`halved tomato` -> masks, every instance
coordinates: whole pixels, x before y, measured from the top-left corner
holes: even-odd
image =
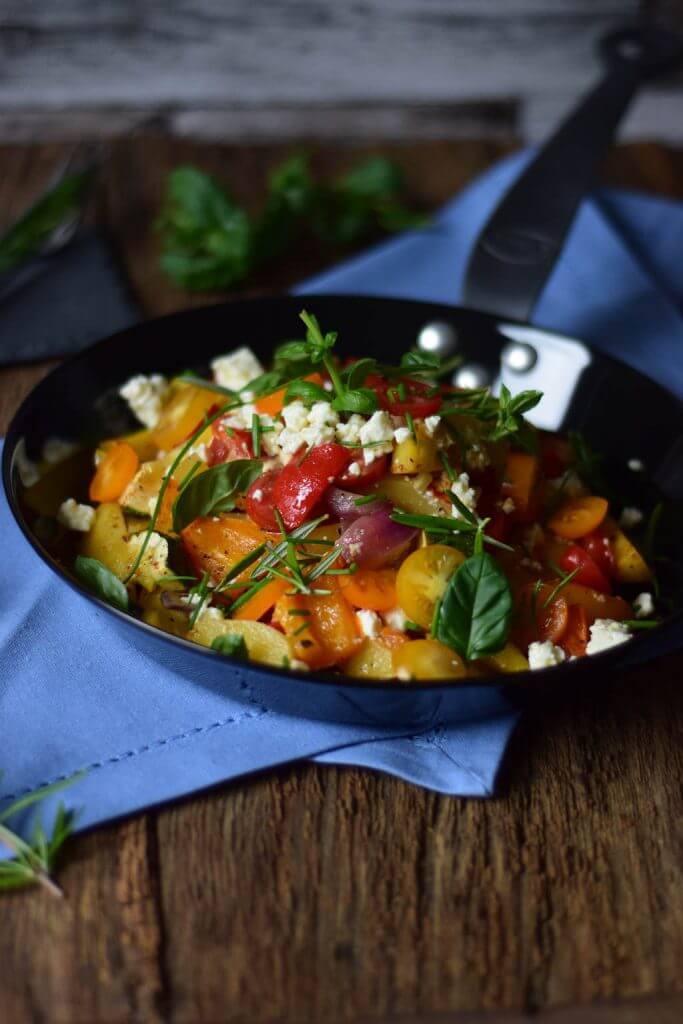
[[[277,479],[280,474],[279,468],[262,473],[251,485],[246,495],[246,511],[251,520],[263,529],[269,531],[276,531],[278,528],[274,513],[273,493]]]
[[[433,394],[434,386],[409,378],[403,378],[397,381],[389,382],[379,377],[373,377],[366,380],[366,385],[376,391],[381,408],[397,416],[411,415],[414,419],[425,418],[438,412],[443,400],[441,394]]]
[[[434,544],[414,550],[403,562],[398,571],[396,582],[398,604],[409,619],[425,629],[430,629],[437,602],[442,596],[451,577],[466,558],[459,550],[444,545]]]
[[[295,457],[288,465],[284,467],[275,480],[272,495],[273,504],[279,511],[287,529],[292,530],[306,522],[326,490],[335,479],[348,465],[351,460],[350,450],[338,444],[331,442],[313,448],[300,459]]]
[[[576,544],[568,546],[559,559],[559,567],[566,573],[576,572],[573,580],[579,584],[607,594],[611,593],[611,585],[607,576],[603,573],[589,553],[584,548]]]
[[[211,466],[240,459],[248,459],[254,456],[251,432],[245,430],[228,427],[224,418],[214,422],[212,426],[213,437],[207,452],[207,462]]]
[[[562,638],[561,645],[569,657],[580,657],[586,654],[586,648],[589,638],[589,629],[588,616],[585,608],[579,605],[571,605],[569,609],[569,616],[566,630]]]
[[[364,463],[362,449],[349,449],[352,461],[357,462],[360,468],[360,473],[354,474],[350,473],[348,466],[337,476],[335,482],[345,489],[364,492],[368,488],[381,480],[387,475],[388,467],[388,456],[384,455],[377,457],[370,463]]]

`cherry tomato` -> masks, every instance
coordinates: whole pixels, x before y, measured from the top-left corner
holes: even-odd
[[[250,519],[264,530],[274,531],[278,529],[274,514],[273,493],[276,481],[281,471],[277,469],[267,471],[256,478],[248,490],[246,498],[246,511]]]
[[[599,528],[582,538],[581,545],[586,550],[603,574],[609,578],[613,575],[615,568],[615,562],[613,550],[608,535],[602,528]]]
[[[436,604],[443,594],[452,575],[466,558],[459,550],[444,545],[434,544],[413,551],[400,565],[396,581],[398,604],[408,618],[426,630],[430,628]]]
[[[248,459],[253,457],[253,446],[250,431],[226,427],[224,420],[218,420],[212,426],[213,438],[207,450],[207,462],[211,466],[239,459]]]
[[[379,611],[388,611],[396,606],[397,601],[396,588],[396,571],[389,568],[376,569],[378,570],[359,569],[352,575],[340,579],[340,590],[345,599],[354,607]]]
[[[99,502],[112,502],[118,499],[137,472],[139,464],[138,456],[132,447],[125,442],[117,442],[109,448],[97,467],[96,471],[89,488],[89,496],[91,500]]]
[[[279,474],[273,487],[273,504],[279,510],[287,530],[295,529],[307,520],[329,486],[348,465],[352,458],[350,450],[340,445],[330,442],[311,449],[301,460],[295,457]]]
[[[611,593],[611,586],[609,580],[603,573],[591,556],[585,549],[577,545],[570,545],[560,557],[559,566],[566,573],[572,572],[578,569],[573,581],[579,584],[601,592],[607,594]]]
[[[376,458],[370,463],[364,463],[362,450],[350,449],[352,460],[360,464],[360,475],[352,475],[347,467],[337,476],[335,482],[345,489],[355,491],[364,491],[385,477],[388,471],[388,456],[384,455]]]
[[[568,657],[582,657],[586,652],[586,648],[589,638],[589,628],[587,612],[584,607],[577,605],[569,605],[568,622],[561,645]]]
[[[563,636],[567,628],[569,616],[568,604],[564,597],[558,596],[545,609],[540,602],[537,614],[537,624],[542,639],[557,644]]]
[[[388,382],[378,377],[372,377],[366,382],[367,386],[372,388],[376,391],[381,408],[389,412],[393,415],[402,416],[409,414],[414,418],[424,418],[434,414],[438,411],[442,403],[442,397],[439,393],[432,395],[433,386],[422,382],[406,378],[392,382]],[[405,398],[400,397],[399,388],[405,393]]]
[[[594,496],[572,498],[567,501],[549,518],[548,525],[551,530],[559,536],[571,540],[581,538],[594,531],[604,520],[608,510],[608,501],[602,497]]]
[[[394,650],[392,659],[394,672],[400,678],[426,680],[450,678],[463,678],[467,673],[463,660],[457,653],[434,639],[425,638],[406,642]]]

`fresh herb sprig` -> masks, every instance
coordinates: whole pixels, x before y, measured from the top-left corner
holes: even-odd
[[[169,175],[164,205],[156,225],[162,234],[163,250],[161,260],[162,269],[176,284],[190,291],[212,291],[225,289],[244,280],[256,269],[280,256],[302,230],[309,231],[328,244],[350,244],[376,230],[393,231],[425,223],[425,218],[407,209],[403,202],[405,187],[403,177],[395,165],[384,159],[369,160],[330,184],[314,183],[307,155],[296,154],[277,167],[269,177],[263,212],[255,219],[240,207],[216,179],[194,167],[179,167]]]
[[[541,401],[542,392],[531,390],[522,391],[513,396],[505,384],[502,383],[499,398],[494,397],[488,388],[464,389],[453,394],[449,402],[440,409],[440,416],[461,415],[492,424],[486,439],[493,442],[505,439],[528,450],[535,450],[537,446],[535,428],[523,417]]]
[[[50,836],[46,833],[39,819],[28,842],[12,831],[6,823],[15,815],[51,795],[73,784],[82,775],[76,775],[69,779],[45,786],[17,800],[0,813],[0,843],[14,855],[10,860],[0,860],[0,890],[10,890],[38,884],[52,895],[62,899],[63,893],[52,877],[56,860],[65,842],[73,832],[76,815],[71,811],[67,811],[62,803],[58,804]]]

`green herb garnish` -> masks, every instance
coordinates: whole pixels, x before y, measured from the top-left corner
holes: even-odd
[[[242,660],[248,660],[248,653],[245,641],[243,636],[239,634],[223,634],[215,637],[211,644],[211,649],[225,655],[233,657]]]
[[[173,505],[173,529],[177,534],[197,518],[232,511],[235,507],[237,497],[244,494],[263,470],[263,462],[257,459],[239,459],[216,465],[193,477],[179,493]]]
[[[449,581],[435,616],[433,632],[438,640],[457,651],[465,660],[470,661],[495,653],[504,647],[508,637],[512,610],[512,595],[508,581],[502,570],[491,556],[475,547],[475,553],[459,566]]]
[[[96,559],[80,555],[75,558],[74,568],[76,575],[81,582],[97,596],[109,604],[123,611],[127,611],[129,607],[128,593],[125,585],[103,563]]]

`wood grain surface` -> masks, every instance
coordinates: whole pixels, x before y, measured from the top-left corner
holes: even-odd
[[[67,898],[60,902],[39,891],[4,896],[0,902],[0,1022],[28,1022],[295,1022],[520,1022],[530,1011],[555,1024],[673,1024],[683,1018],[683,659],[676,656],[604,681],[601,688],[554,696],[528,713],[511,747],[500,795],[489,802],[442,797],[367,771],[303,765],[232,783],[205,795],[76,838],[69,844],[59,876]],[[165,174],[173,164],[191,160],[226,177],[245,201],[255,203],[264,173],[284,152],[283,147],[213,148],[141,137],[114,146],[98,207],[149,314],[186,306],[188,297],[169,287],[156,269],[157,241],[150,229]],[[428,206],[447,198],[503,151],[497,144],[431,143],[390,148],[407,169],[415,197]],[[609,161],[609,179],[681,197],[683,190],[683,154],[645,145],[618,149]],[[0,149],[0,209],[7,218],[39,187],[60,155],[60,147]],[[303,249],[253,283],[253,291],[282,287],[322,264],[329,254]],[[0,371],[0,430],[24,393],[47,369],[42,365]],[[327,147],[315,157],[320,168],[337,168],[359,154]]]

